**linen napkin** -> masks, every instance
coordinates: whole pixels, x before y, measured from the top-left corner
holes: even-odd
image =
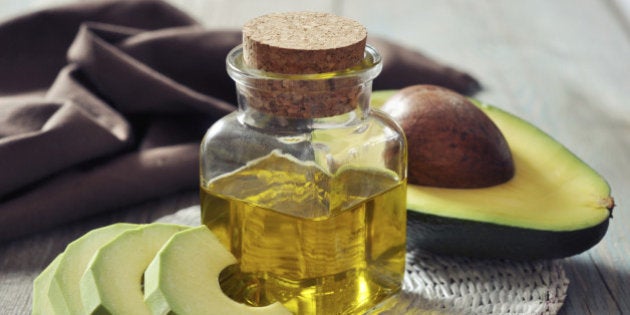
[[[203,134],[213,122],[235,109],[235,87],[225,70],[225,57],[230,50],[241,42],[240,30],[207,29],[182,11],[165,2],[154,0],[82,1],[30,13],[0,23],[0,241],[14,238],[81,218],[185,190],[197,189],[198,181],[198,148]],[[436,61],[418,52],[381,38],[370,38],[370,43],[378,48],[384,59],[383,71],[374,83],[374,89],[388,89],[423,83],[441,85],[466,94],[474,93],[481,86],[473,77]]]

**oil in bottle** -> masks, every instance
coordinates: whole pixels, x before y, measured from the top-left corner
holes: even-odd
[[[251,305],[260,306],[278,301],[297,314],[354,314],[362,311],[399,290],[404,272],[405,231],[406,213],[405,198],[406,184],[391,173],[369,169],[349,168],[331,176],[313,165],[306,165],[293,159],[274,153],[242,169],[212,181],[201,189],[202,220],[238,259],[239,264],[223,274],[223,290],[234,299]],[[370,180],[369,190],[365,189],[366,185],[358,181]],[[326,186],[332,187],[330,194],[323,193]],[[334,206],[327,210],[326,205]]]

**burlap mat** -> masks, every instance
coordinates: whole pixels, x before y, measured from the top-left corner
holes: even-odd
[[[373,310],[368,314],[386,314],[390,315],[415,314],[439,314],[443,315],[464,314],[556,314],[563,304],[569,283],[560,260],[545,260],[529,262],[519,262],[504,260],[485,260],[456,257],[444,257],[421,251],[409,251],[407,255],[407,273],[404,280],[402,292]],[[157,221],[191,225],[200,225],[200,206],[193,206],[161,218]]]

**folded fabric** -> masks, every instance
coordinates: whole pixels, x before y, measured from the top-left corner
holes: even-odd
[[[208,30],[181,11],[164,2],[152,0],[119,1],[94,1],[75,3],[31,13],[0,23],[0,169],[0,240],[10,239],[98,213],[113,210],[146,200],[198,187],[198,145],[206,129],[216,120],[235,109],[235,86],[225,71],[225,58],[230,49],[241,43],[240,30]],[[469,75],[438,63],[420,53],[380,38],[371,38],[370,42],[380,50],[384,59],[384,71],[374,83],[374,89],[400,88],[412,84],[428,83],[445,86],[463,93],[471,93],[480,88],[477,81]]]

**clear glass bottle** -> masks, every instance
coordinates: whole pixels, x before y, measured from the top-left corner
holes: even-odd
[[[236,83],[239,109],[215,123],[208,131],[201,145],[200,166],[202,220],[238,259],[238,265],[224,270],[221,280],[224,291],[234,299],[252,305],[264,305],[278,300],[296,314],[352,314],[361,313],[400,290],[405,264],[407,142],[400,127],[387,115],[369,107],[373,80],[381,70],[381,57],[373,47],[366,46],[363,63],[353,68],[331,73],[290,75],[270,73],[247,67],[243,60],[243,48],[239,46],[230,52],[227,58],[227,71]]]

